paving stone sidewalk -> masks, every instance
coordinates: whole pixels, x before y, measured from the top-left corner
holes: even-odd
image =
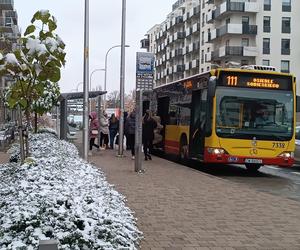
[[[261,192],[205,174],[196,170],[155,157],[152,161],[144,162],[145,174],[135,174],[133,163],[127,151],[128,158],[115,158],[116,151],[111,150],[96,152],[90,161],[99,166],[106,175],[109,182],[115,185],[117,190],[126,196],[128,206],[136,212],[139,228],[145,235],[140,245],[140,249],[187,249],[300,249],[300,203],[291,200]]]
[[[0,151],[0,164],[3,164],[8,163],[9,159],[9,156],[6,152]]]

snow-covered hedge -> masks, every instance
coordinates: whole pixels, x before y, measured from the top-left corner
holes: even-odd
[[[30,147],[32,156],[22,165],[15,163],[0,165],[0,249],[17,249],[21,250],[38,248],[39,239],[48,239],[53,238],[59,240],[59,249],[136,249],[137,243],[141,236],[136,226],[136,221],[131,210],[125,206],[125,198],[115,190],[106,180],[102,172],[80,158],[76,147],[72,144],[57,139],[55,135],[48,133],[43,133],[30,136]],[[11,151],[15,156],[19,153],[17,147],[13,147]]]

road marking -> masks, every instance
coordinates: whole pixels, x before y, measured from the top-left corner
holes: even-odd
[[[293,174],[300,175],[300,172],[290,172]]]
[[[270,168],[276,170],[280,169],[277,167],[270,166],[266,166],[264,167]]]

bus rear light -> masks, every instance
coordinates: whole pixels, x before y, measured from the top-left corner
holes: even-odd
[[[284,152],[280,154],[279,157],[286,158],[294,158],[294,152]]]
[[[217,155],[221,155],[225,154],[226,151],[224,149],[220,148],[207,148],[208,153],[211,154]]]

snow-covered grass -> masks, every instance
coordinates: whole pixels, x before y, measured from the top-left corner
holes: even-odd
[[[15,163],[0,165],[0,249],[29,249],[38,249],[38,243],[40,239],[59,239],[59,249],[136,249],[138,241],[142,235],[136,227],[136,221],[131,210],[125,204],[125,198],[120,194],[107,182],[103,173],[80,158],[75,146],[67,142],[58,140],[55,135],[48,133],[31,135],[30,142],[32,156],[22,165]],[[17,146],[10,149],[15,158],[19,154]]]

